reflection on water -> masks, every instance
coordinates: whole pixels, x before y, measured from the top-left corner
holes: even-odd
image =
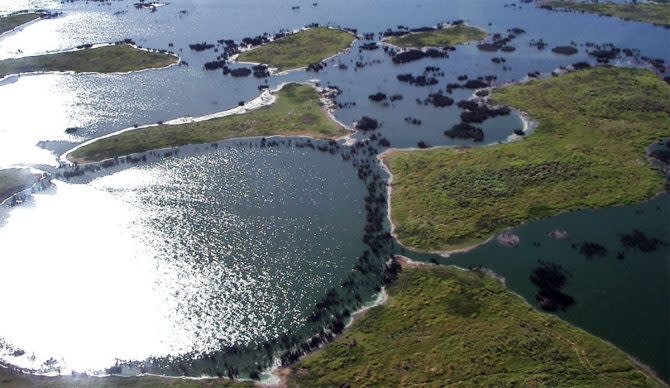
[[[79,13],[65,13],[61,16],[54,18],[41,20],[22,27],[20,32],[9,34],[0,41],[0,59],[23,56],[36,55],[51,51],[69,49],[81,44],[82,34],[86,34],[86,42],[104,42],[113,37],[103,35],[99,32],[111,30],[114,24],[114,17],[107,13],[77,12]],[[90,25],[98,26],[96,30],[91,30]],[[37,35],[41,39],[34,39]]]
[[[38,368],[51,357],[66,367],[77,369],[105,367],[116,357],[145,357],[147,353],[172,351],[189,345],[188,333],[169,323],[168,312],[174,308],[162,287],[155,287],[160,272],[154,260],[158,247],[147,246],[136,239],[137,230],[133,229],[140,220],[140,214],[110,193],[82,185],[70,185],[58,181],[57,193],[36,195],[32,204],[13,209],[4,227],[0,229],[0,244],[3,248],[0,263],[3,280],[0,284],[0,291],[3,296],[3,318],[0,322],[2,337],[17,348],[26,352],[24,356],[3,358],[23,367]]]
[[[360,238],[364,222],[362,200],[365,189],[346,163],[327,154],[295,149],[250,150],[234,149],[136,167],[94,180],[90,185],[75,185],[58,182],[56,194],[37,195],[32,205],[13,209],[5,227],[0,229],[0,247],[17,255],[2,255],[1,272],[12,281],[0,283],[0,293],[17,296],[6,308],[13,313],[0,322],[0,331],[6,341],[26,351],[25,357],[5,357],[6,361],[23,366],[36,367],[52,356],[64,369],[89,370],[112,366],[114,359],[143,359],[149,356],[210,351],[226,346],[266,340],[300,328],[310,310],[326,289],[346,277],[362,249]],[[25,236],[34,236],[34,243],[27,244]],[[38,358],[30,363],[33,352]]]

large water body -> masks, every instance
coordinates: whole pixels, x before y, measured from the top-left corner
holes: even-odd
[[[18,365],[38,368],[51,356],[65,369],[93,370],[110,366],[114,359],[141,359],[151,356],[207,350],[233,343],[266,339],[288,330],[298,330],[315,301],[349,272],[361,250],[364,189],[351,166],[330,155],[288,149],[241,152],[233,150],[150,163],[80,184],[58,182],[55,192],[37,195],[32,203],[12,210],[0,232],[0,239],[16,256],[2,258],[3,272],[11,280],[1,286],[4,296],[26,290],[9,302],[17,314],[1,323],[0,336],[27,354],[3,359]],[[12,77],[0,82],[0,166],[35,163],[54,164],[58,155],[80,142],[130,126],[226,110],[257,96],[261,81],[252,77],[240,79],[202,70],[202,64],[217,57],[213,51],[197,53],[187,49],[190,43],[240,38],[318,23],[355,28],[362,32],[378,32],[401,25],[416,27],[459,19],[497,33],[517,26],[527,30],[511,43],[518,49],[508,54],[480,52],[474,45],[459,46],[449,57],[394,65],[382,51],[359,52],[357,42],[351,51],[331,60],[327,69],[316,74],[301,71],[270,77],[268,85],[313,79],[342,88],[341,102],[356,102],[356,106],[334,112],[346,125],[366,114],[384,122],[381,131],[395,147],[414,147],[420,140],[432,145],[474,145],[470,141],[450,140],[442,132],[459,121],[457,107],[436,108],[415,103],[461,76],[497,75],[499,83],[522,80],[529,71],[547,72],[587,58],[583,44],[588,41],[639,49],[642,55],[670,60],[670,31],[645,24],[583,14],[551,12],[528,5],[507,8],[503,2],[490,0],[460,1],[320,1],[315,8],[311,1],[198,1],[173,2],[153,12],[137,10],[127,1],[104,3],[37,1],[1,2],[0,13],[40,8],[63,12],[63,16],[37,22],[0,38],[0,59],[67,49],[83,43],[103,43],[131,38],[144,47],[174,50],[191,65],[129,74],[49,74]],[[634,326],[614,326],[611,320],[648,313],[654,334],[668,327],[659,304],[667,301],[667,288],[648,307],[645,303],[611,304],[608,309],[588,294],[620,286],[623,276],[631,284],[666,284],[668,255],[661,256],[651,268],[632,253],[622,263],[597,267],[615,274],[597,277],[600,287],[582,287],[578,257],[564,252],[573,275],[567,287],[579,303],[562,317],[606,338],[663,372],[663,340],[648,346],[626,331]],[[456,263],[488,266],[507,277],[509,286],[532,302],[535,294],[527,280],[538,254],[524,245],[513,252],[528,252],[523,265],[503,264],[495,258],[510,252],[490,244],[491,256],[465,256]],[[505,140],[522,122],[512,115],[485,122],[485,145]],[[439,66],[446,74],[435,87],[416,87],[398,82],[398,73],[420,74],[426,66]],[[570,58],[552,53],[548,48],[577,41],[581,53]],[[371,102],[366,96],[378,92],[405,96],[388,107]],[[660,222],[662,213],[649,213],[650,221],[621,218],[640,228]],[[529,46],[529,41],[541,38],[550,45],[543,52]],[[506,57],[507,71],[489,60],[495,56]],[[422,119],[421,127],[405,124],[406,115]],[[552,255],[553,243],[543,243],[540,256]],[[455,90],[452,99],[469,98],[471,91]],[[63,133],[67,127],[82,127],[75,136]],[[25,236],[35,236],[39,242],[26,247]],[[658,288],[644,286],[640,299]],[[63,318],[45,325],[44,315]],[[613,219],[593,217],[594,226]],[[356,60],[370,65],[354,71]],[[350,65],[346,72],[335,67],[339,62]],[[577,224],[590,216],[579,214]]]
[[[273,339],[282,334],[300,331],[313,307],[327,289],[345,279],[364,248],[360,238],[365,222],[363,200],[365,189],[351,165],[334,156],[309,149],[236,147],[203,154],[158,161],[96,178],[88,184],[57,182],[53,192],[37,195],[31,203],[12,209],[4,227],[0,228],[0,244],[9,254],[0,258],[0,270],[6,278],[0,285],[0,294],[14,296],[4,301],[6,310],[15,312],[0,319],[0,332],[5,340],[26,353],[20,357],[7,357],[11,363],[38,370],[47,359],[54,358],[63,371],[105,369],[117,359],[142,360],[150,356],[215,351],[223,347]],[[34,243],[26,247],[27,237]]]
[[[417,27],[463,18],[473,25],[504,34],[508,28],[519,27],[527,30],[512,43],[518,49],[511,54],[482,53],[473,45],[461,46],[446,59],[429,59],[396,66],[381,52],[364,52],[359,60],[358,42],[350,53],[334,60],[326,71],[316,74],[299,71],[269,79],[271,87],[289,80],[319,79],[323,84],[331,83],[343,89],[340,101],[357,103],[356,107],[335,112],[338,118],[349,125],[366,113],[383,122],[383,131],[393,146],[415,146],[420,139],[431,145],[471,144],[471,141],[451,140],[442,133],[458,121],[458,108],[436,108],[416,105],[415,98],[425,98],[462,74],[473,76],[496,74],[499,83],[520,80],[530,71],[549,72],[561,66],[588,59],[583,46],[578,55],[567,57],[553,53],[547,48],[577,42],[613,43],[620,47],[638,48],[643,55],[670,60],[669,40],[670,31],[645,24],[589,15],[552,12],[527,5],[507,8],[503,2],[489,0],[459,1],[424,0],[419,2],[385,1],[382,6],[376,1],[322,1],[315,7],[308,1],[201,1],[173,2],[153,12],[135,9],[131,2],[115,1],[110,3],[80,2],[62,4],[50,1],[0,4],[0,14],[31,6],[64,12],[61,17],[36,22],[0,39],[0,58],[30,55],[71,48],[82,43],[103,43],[130,38],[145,47],[174,50],[191,65],[127,75],[39,75],[16,77],[5,80],[0,88],[0,102],[3,107],[3,119],[0,125],[0,165],[27,163],[54,163],[54,156],[35,146],[39,141],[49,141],[46,147],[60,154],[77,142],[138,124],[153,123],[183,116],[198,116],[235,107],[239,101],[248,101],[259,94],[257,87],[264,82],[251,77],[240,79],[225,76],[219,71],[205,72],[201,65],[217,56],[212,50],[198,53],[190,50],[187,44],[226,38],[237,40],[267,32],[299,28],[313,22],[357,28],[359,32],[378,32],[401,25]],[[427,66],[440,66],[446,75],[433,87],[416,87],[400,83],[395,77],[400,73],[419,73]],[[503,140],[520,127],[519,119],[509,115],[484,124],[487,143]],[[387,108],[371,102],[366,96],[378,92],[403,94],[404,99]],[[540,37],[550,45],[542,52],[528,44]],[[370,62],[376,59],[383,61],[355,71],[352,61]],[[508,71],[490,61],[495,55],[507,58]],[[413,126],[404,122],[406,116],[421,118],[423,125]],[[75,137],[63,131],[69,127],[83,127]],[[352,65],[346,72],[333,67],[339,61]],[[457,91],[455,100],[469,97],[469,91]],[[38,107],[40,114],[28,114],[28,107]],[[290,5],[301,5],[299,10],[293,11]]]

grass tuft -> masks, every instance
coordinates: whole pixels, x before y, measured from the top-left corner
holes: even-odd
[[[76,51],[41,55],[10,59],[0,60],[0,78],[12,74],[48,71],[64,71],[110,73],[115,72],[127,72],[153,68],[161,68],[175,63],[179,60],[175,56],[164,53],[145,51],[125,44],[85,49]]]
[[[356,38],[350,33],[342,30],[327,28],[310,28],[242,53],[238,56],[238,61],[243,62],[263,63],[282,71],[305,67],[311,64],[320,62],[348,48]]]
[[[23,13],[17,13],[1,17],[0,18],[0,35],[4,33],[12,30],[22,25],[34,20],[41,18],[44,15],[42,14],[34,12],[29,13],[25,12]]]
[[[481,29],[461,24],[452,27],[448,27],[432,31],[412,33],[400,37],[395,36],[388,39],[388,43],[399,47],[406,48],[440,47],[451,46],[477,41],[481,41],[487,37],[488,33]]]

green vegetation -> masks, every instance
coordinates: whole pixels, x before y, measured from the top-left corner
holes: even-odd
[[[274,104],[244,114],[234,115],[209,120],[178,125],[162,125],[123,132],[115,136],[100,139],[76,150],[68,155],[69,159],[78,163],[97,161],[134,153],[191,144],[207,143],[232,138],[279,135],[292,136],[312,136],[322,138],[336,137],[346,134],[346,130],[327,116],[321,104],[318,93],[311,85],[287,84],[279,91]]]
[[[476,272],[468,272],[449,267],[426,266],[418,268],[406,268],[395,283],[388,288],[389,299],[385,305],[374,308],[331,344],[307,357],[292,368],[288,386],[316,387],[321,386],[486,386],[589,386],[600,387],[658,386],[662,385],[637,367],[625,354],[596,337],[553,316],[538,312],[495,280]]]
[[[480,41],[486,38],[487,32],[479,28],[463,25],[456,25],[456,26],[444,28],[433,31],[413,33],[398,37],[395,36],[388,39],[388,43],[404,48],[438,47],[453,46],[474,41]]]
[[[150,388],[159,386],[164,387],[181,388],[236,387],[253,387],[254,385],[249,382],[233,382],[221,379],[208,379],[202,380],[171,378],[164,378],[151,376],[135,377],[90,377],[82,375],[48,377],[42,376],[26,375],[0,367],[0,386],[10,388],[24,388],[32,387],[59,388],[121,388],[125,387],[140,388]]]
[[[21,25],[40,18],[44,15],[37,13],[17,13],[6,16],[0,17],[0,35],[4,33],[12,30]]]
[[[496,232],[532,220],[572,210],[629,204],[645,200],[664,190],[664,178],[645,159],[644,149],[658,138],[670,136],[670,86],[647,70],[602,67],[520,85],[515,85],[494,91],[493,98],[498,102],[526,111],[540,123],[535,133],[521,141],[476,149],[439,149],[424,151],[394,152],[384,158],[394,175],[391,210],[400,240],[409,246],[424,250],[441,251],[459,248],[481,242]]]
[[[626,20],[630,20],[649,23],[665,27],[670,28],[670,5],[665,1],[658,1],[654,3],[583,3],[574,1],[562,0],[552,0],[542,3],[542,7],[572,10],[591,13],[620,18]]]
[[[320,62],[342,51],[351,45],[355,38],[352,34],[338,29],[322,28],[310,28],[239,54],[238,61],[243,62],[263,63],[282,71],[305,67],[311,64]]]
[[[31,172],[31,170],[27,169],[11,168],[13,169],[8,169],[0,170],[0,202],[1,202],[10,197],[15,193],[29,187],[30,185],[34,183],[38,175]]]
[[[179,58],[165,53],[145,51],[126,44],[113,45],[67,52],[11,59],[0,60],[0,78],[11,74],[50,71],[97,72],[102,73],[137,71],[144,69],[164,67],[176,63]]]

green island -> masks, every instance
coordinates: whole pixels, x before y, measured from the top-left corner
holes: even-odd
[[[475,41],[480,41],[486,38],[488,33],[481,29],[474,27],[460,24],[452,27],[447,27],[431,31],[412,33],[402,36],[395,36],[388,39],[387,42],[392,45],[404,48],[438,47],[453,46]]]
[[[534,133],[521,141],[474,149],[438,149],[423,151],[395,151],[384,155],[383,159],[394,175],[392,184],[391,213],[399,239],[408,246],[427,251],[448,251],[472,246],[489,238],[496,232],[533,220],[572,210],[630,204],[646,200],[663,191],[665,178],[645,159],[645,148],[657,139],[670,136],[670,86],[648,70],[602,67],[571,73],[559,77],[506,87],[493,92],[494,101],[526,111],[540,124]]]
[[[371,309],[340,337],[320,350],[308,356],[291,368],[288,386],[312,387],[321,386],[464,386],[563,386],[596,387],[663,386],[660,382],[639,367],[624,353],[602,340],[551,315],[538,312],[496,280],[476,271],[464,271],[453,267],[425,265],[402,269],[398,279],[387,289],[388,299],[385,304]]]
[[[126,44],[119,44],[66,52],[0,60],[0,78],[11,74],[54,71],[94,72],[100,73],[127,72],[155,68],[159,68],[178,63],[179,59],[174,55],[158,52],[151,52]]]
[[[29,187],[33,184],[39,175],[34,173],[29,169],[19,168],[12,168],[0,170],[0,203],[14,194]]]
[[[34,387],[57,388],[115,388],[119,387],[138,388],[168,387],[175,388],[210,388],[229,387],[242,388],[255,386],[250,382],[241,382],[222,379],[206,379],[168,378],[153,376],[129,377],[94,377],[83,375],[66,375],[49,377],[25,374],[12,370],[0,367],[0,386],[10,388],[25,388]]]
[[[39,19],[45,15],[35,12],[24,12],[22,13],[17,13],[1,17],[0,18],[0,35],[12,30],[22,25],[31,21]]]
[[[239,62],[262,63],[282,71],[306,67],[311,64],[320,62],[348,48],[356,38],[353,34],[342,30],[329,28],[310,28],[241,53],[237,58]]]
[[[276,101],[271,105],[242,114],[236,114],[204,121],[175,125],[161,125],[127,131],[114,136],[103,138],[77,149],[68,155],[68,160],[79,163],[93,162],[130,154],[163,148],[175,147],[190,144],[199,144],[234,138],[277,135],[292,136],[310,136],[320,138],[332,138],[342,136],[347,133],[346,129],[329,117],[321,103],[319,94],[312,85],[288,84],[278,91]]]
[[[649,23],[663,27],[670,28],[670,5],[667,1],[657,1],[654,3],[612,3],[608,2],[598,3],[585,3],[567,0],[552,0],[541,3],[541,7],[551,9],[564,9],[597,14],[629,20]]]

